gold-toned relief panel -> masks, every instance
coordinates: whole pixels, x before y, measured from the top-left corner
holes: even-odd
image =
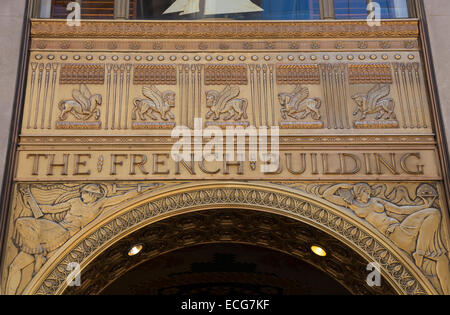
[[[122,135],[124,130],[130,135],[143,135],[144,130],[151,130],[151,135],[168,135],[175,126],[193,127],[195,118],[202,118],[204,126],[256,126],[281,126],[281,135],[338,134],[383,134],[402,135],[413,132],[418,135],[432,134],[429,105],[422,72],[420,57],[417,52],[354,52],[284,53],[264,52],[254,53],[157,53],[64,53],[60,52],[48,53],[32,52],[23,120],[22,136],[83,134],[96,135]]]
[[[122,182],[38,183],[21,183],[16,185],[12,217],[10,221],[7,252],[1,285],[3,292],[13,294],[22,293],[53,294],[60,293],[67,285],[66,278],[70,271],[67,267],[70,262],[80,263],[84,269],[88,261],[122,236],[164,216],[170,216],[190,211],[194,208],[211,209],[223,207],[268,211],[282,216],[286,215],[325,231],[346,244],[365,258],[379,263],[385,276],[399,293],[412,294],[448,293],[448,259],[446,249],[448,245],[448,213],[443,211],[442,188],[438,182],[346,182],[314,182],[278,181],[266,184],[250,182],[245,185],[235,182],[215,182],[199,184],[176,182]]]
[[[322,230],[348,245],[366,260],[379,262],[386,278],[400,294],[449,294],[448,256],[449,220],[425,80],[419,46],[417,21],[384,21],[380,27],[370,28],[362,21],[206,23],[200,22],[113,22],[85,21],[80,28],[68,28],[63,21],[34,21],[31,32],[31,49],[13,196],[0,291],[12,294],[56,294],[64,292],[68,263],[75,261],[84,267],[111,244],[143,225],[177,213],[224,207],[269,211],[281,215],[288,215]],[[176,140],[170,138],[171,130],[178,125],[194,128],[194,118],[202,118],[202,127],[280,126],[280,164],[278,169],[263,172],[263,162],[209,161],[175,162],[170,158],[170,149]]]

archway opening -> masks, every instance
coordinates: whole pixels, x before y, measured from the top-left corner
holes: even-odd
[[[205,295],[283,295],[333,294],[344,295],[351,294],[341,284],[324,272],[293,256],[263,247],[245,244],[216,243],[191,246],[167,253],[149,260],[127,272],[103,290],[100,294],[107,295]]]
[[[380,286],[369,286],[367,282],[367,261],[345,244],[326,233],[305,223],[280,215],[253,210],[233,209],[214,209],[190,212],[178,215],[150,224],[120,239],[99,255],[82,270],[81,286],[68,287],[63,294],[148,294],[153,295],[184,294],[211,294],[215,295],[238,294],[296,295],[301,294],[393,294],[397,293],[383,277]],[[328,254],[322,258],[311,251],[311,246],[317,244],[323,246]],[[130,257],[127,252],[136,244],[143,244],[142,252]]]

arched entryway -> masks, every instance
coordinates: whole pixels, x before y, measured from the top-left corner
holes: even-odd
[[[395,289],[383,278],[380,287],[367,286],[366,279],[369,273],[366,269],[368,262],[343,243],[323,232],[306,224],[287,217],[252,210],[234,209],[213,209],[188,213],[165,219],[145,227],[120,240],[92,261],[83,272],[80,287],[69,287],[64,294],[122,294],[134,292],[138,294],[188,294],[205,293],[217,295],[226,294],[269,294],[273,295],[306,294],[395,294]],[[320,257],[312,253],[310,249],[312,245],[319,245],[327,250],[326,257]],[[127,252],[135,244],[143,245],[143,251],[135,256],[130,257]]]
[[[324,200],[288,187],[274,184],[227,182],[179,184],[162,188],[126,202],[110,210],[95,220],[63,246],[25,288],[24,294],[63,294],[67,287],[67,278],[71,271],[67,267],[72,262],[79,263],[86,281],[79,289],[85,288],[86,292],[99,293],[110,283],[139,264],[158,255],[189,246],[211,243],[240,243],[260,246],[295,256],[332,276],[352,293],[369,292],[364,287],[367,271],[361,272],[352,285],[344,275],[359,274],[350,268],[358,261],[366,268],[368,262],[379,263],[386,287],[381,290],[403,294],[436,294],[435,290],[416,267],[411,263],[405,255],[378,232],[349,212]],[[112,277],[102,280],[88,276],[90,270],[94,270],[96,275],[100,273],[95,262],[102,258],[119,262],[131,244],[146,237],[156,237],[136,264],[108,263]],[[320,242],[330,239],[330,256],[321,263],[312,260],[308,246],[313,242]],[[157,236],[165,222],[170,222],[172,233],[181,233],[191,225],[193,230],[169,242],[165,237]],[[217,226],[211,225],[201,218],[209,215],[228,223],[223,231]],[[348,267],[339,260],[337,256],[355,259]]]
[[[190,246],[164,254],[144,262],[121,276],[106,287],[100,294],[105,295],[130,295],[187,296],[203,295],[224,296],[249,295],[288,295],[331,294],[346,295],[350,292],[327,274],[297,258],[284,253],[259,246],[245,244],[225,243],[215,243]],[[70,294],[72,290],[66,290],[65,294]]]

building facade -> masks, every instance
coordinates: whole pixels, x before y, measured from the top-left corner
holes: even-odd
[[[442,13],[450,12],[447,1],[429,0],[340,1],[334,0],[237,1],[189,0],[165,1],[7,1],[2,36],[7,43],[0,58],[5,70],[1,77],[3,165],[0,290],[1,294],[93,294],[122,293],[125,289],[148,294],[213,292],[250,292],[277,294],[295,294],[338,292],[357,294],[449,294],[449,187],[448,144],[450,109],[446,75],[450,65],[445,55],[448,26]],[[379,266],[382,280],[378,286],[367,283],[368,266]],[[68,281],[76,270],[82,278],[78,284]],[[319,281],[300,279],[302,274],[316,275]],[[310,250],[315,246],[327,254],[321,257]],[[276,268],[274,261],[297,268]]]

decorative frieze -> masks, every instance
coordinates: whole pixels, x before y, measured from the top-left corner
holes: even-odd
[[[310,84],[320,84],[320,80],[319,67],[317,64],[309,65],[294,65],[278,65],[276,68],[276,78],[277,84],[282,85]]]
[[[99,64],[62,64],[61,66],[59,84],[96,84],[100,85],[104,84],[105,78],[105,65]]]
[[[236,39],[227,40],[227,42],[219,41],[198,42],[185,39],[179,39],[175,41],[137,40],[100,39],[96,40],[92,50],[82,39],[64,39],[58,40],[45,38],[37,40],[33,40],[31,44],[32,50],[40,51],[69,50],[85,51],[90,53],[93,51],[101,52],[106,50],[110,51],[137,52],[155,51],[153,52],[164,51],[176,52],[185,51],[208,51],[212,52],[223,51],[269,51],[278,50],[287,51],[300,50],[304,51],[333,50],[341,50],[380,51],[395,51],[405,49],[405,41],[398,39],[392,39],[381,41],[375,39],[368,41],[361,41],[357,39],[348,39],[324,41],[320,41],[309,39],[303,39],[296,42],[292,42],[286,39],[282,39],[269,42],[261,40],[249,42],[247,41]],[[416,39],[412,41],[416,43],[408,49],[411,50],[417,50],[418,43]]]
[[[165,22],[157,21],[144,22],[126,21],[114,21],[114,23],[105,21],[85,21],[75,29],[67,25],[65,20],[58,21],[34,20],[32,24],[31,33],[32,38],[116,38],[165,39],[239,39],[245,38],[271,40],[269,39],[328,38],[417,38],[419,34],[418,20],[406,20],[392,21],[383,20],[380,26],[371,27],[364,21],[302,21],[290,22],[280,21],[276,22],[252,21],[206,21],[169,21]]]
[[[172,65],[161,65],[147,64],[143,65],[139,64],[134,66],[133,84],[138,85],[177,85],[177,74],[176,67]]]
[[[429,114],[426,105],[427,99],[422,84],[423,80],[416,54],[409,53],[356,55],[349,53],[284,54],[278,52],[250,55],[194,53],[182,54],[137,55],[119,53],[86,55],[78,54],[33,54],[30,66],[30,94],[27,98],[25,125],[27,129],[97,129],[112,130],[157,129],[166,130],[178,125],[193,128],[195,118],[203,117],[210,112],[212,105],[205,91],[215,91],[219,94],[228,86],[240,87],[239,98],[247,101],[246,109],[233,110],[232,116],[236,117],[245,112],[248,118],[239,122],[229,116],[230,111],[223,112],[220,119],[214,119],[211,113],[204,124],[222,126],[278,126],[285,130],[318,129],[322,128],[340,130],[355,129],[430,128]],[[78,85],[74,82],[94,82],[98,84],[83,84],[103,96],[102,114],[97,123],[82,124],[61,120],[58,103]],[[140,117],[132,118],[142,110],[133,102],[145,86],[161,87],[176,93],[177,108],[172,110],[174,122],[159,122],[143,121]],[[357,101],[352,96],[361,94],[371,102],[368,92],[375,84],[390,85],[391,97],[396,105],[393,111],[396,119],[388,122],[374,116],[370,122],[353,115],[351,106]],[[312,95],[321,100],[307,110],[302,106],[295,106],[287,99],[287,94],[293,94],[297,86],[309,89]],[[295,118],[290,110],[280,111],[286,105],[295,112],[294,107],[299,111]],[[320,120],[311,118],[315,111],[320,111]],[[46,59],[53,60],[60,58],[61,62],[42,62]],[[97,59],[104,63],[85,63]],[[397,61],[390,64],[377,59]],[[373,61],[364,64],[365,58]],[[166,64],[169,59],[174,64]],[[97,69],[93,73],[88,69]]]
[[[349,84],[375,84],[377,83],[390,84],[393,82],[392,77],[392,73],[390,64],[380,63],[374,64],[352,64],[348,66],[348,78]]]
[[[259,209],[285,215],[324,229],[328,233],[382,266],[384,275],[398,292],[412,294],[448,292],[444,270],[448,214],[442,181],[446,173],[441,169],[431,117],[418,43],[418,20],[383,20],[381,26],[369,27],[365,21],[210,21],[84,21],[80,27],[70,29],[63,20],[33,20],[31,30],[32,41],[19,145],[14,173],[15,189],[13,195],[1,287],[2,292],[51,294],[64,292],[68,263],[75,261],[87,266],[111,244],[141,227],[177,213],[230,206],[237,209]],[[175,161],[170,153],[177,140],[170,132],[177,126],[186,126],[186,136],[193,129],[196,118],[203,118],[202,127],[280,127],[278,170],[262,171],[267,162],[260,159],[249,161],[249,145],[239,148],[246,161],[227,159],[208,161],[204,159]],[[399,242],[395,233],[403,233],[405,228],[418,239],[416,243],[406,236]],[[206,145],[210,139],[205,136],[200,144]],[[173,187],[166,187],[173,179]]]
[[[246,65],[205,65],[205,85],[248,85],[248,79],[247,74],[248,70]]]

